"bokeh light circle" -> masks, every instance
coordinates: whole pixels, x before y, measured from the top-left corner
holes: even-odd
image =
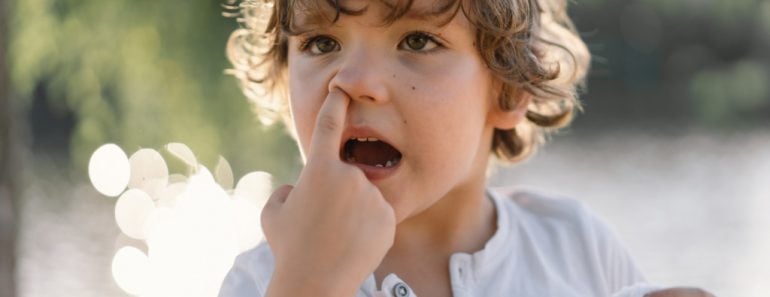
[[[144,192],[138,189],[130,189],[120,196],[115,207],[115,218],[118,225],[122,232],[131,238],[140,239],[145,239],[144,229],[144,225],[147,218],[155,209],[155,205],[151,197]]]
[[[165,187],[168,182],[169,174],[167,164],[159,152],[153,149],[138,149],[129,159],[131,171],[128,187],[140,189],[157,199],[156,194]]]
[[[243,197],[252,201],[258,205],[267,200],[272,192],[272,176],[268,173],[260,171],[254,171],[256,172],[251,172],[242,177],[238,182],[234,190],[233,195]]]
[[[128,185],[130,177],[130,165],[127,156],[121,148],[114,144],[104,144],[96,150],[92,155],[89,162],[89,177],[91,182],[95,189],[104,195],[112,197],[116,197],[122,193]]]
[[[150,264],[147,256],[141,251],[135,247],[127,246],[117,251],[112,262],[112,272],[114,280],[121,289],[130,294],[135,295],[140,295],[147,290],[148,278],[150,271]]]

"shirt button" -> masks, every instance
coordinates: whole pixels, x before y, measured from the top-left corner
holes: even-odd
[[[407,297],[411,294],[409,294],[409,288],[402,282],[398,282],[393,288],[393,295],[397,297]]]

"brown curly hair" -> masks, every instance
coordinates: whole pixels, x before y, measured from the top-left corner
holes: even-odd
[[[509,130],[495,129],[491,150],[500,160],[511,162],[525,158],[533,153],[549,133],[568,125],[580,106],[576,92],[582,84],[590,63],[590,55],[586,46],[577,33],[566,11],[566,0],[492,0],[478,1],[456,0],[436,0],[440,4],[431,16],[447,15],[446,24],[460,11],[476,29],[476,45],[480,55],[496,78],[504,84],[498,105],[504,110],[511,110],[525,93],[532,98],[526,113],[526,120]],[[227,71],[237,78],[244,93],[255,104],[257,116],[267,125],[280,117],[291,128],[287,100],[288,36],[299,32],[293,18],[298,8],[307,13],[320,14],[322,5],[330,5],[337,13],[328,21],[335,22],[340,14],[356,15],[361,12],[348,10],[338,5],[336,0],[229,0],[225,14],[236,17],[240,27],[231,34],[227,46],[227,56],[234,68]],[[386,4],[392,10],[383,19],[384,24],[392,23],[408,13],[414,0],[377,0]]]

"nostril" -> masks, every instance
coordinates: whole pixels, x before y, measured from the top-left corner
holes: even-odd
[[[381,73],[370,65],[360,66],[344,67],[335,73],[329,84],[330,89],[339,89],[347,95],[352,101],[367,102],[384,102],[387,98],[387,81],[380,77]],[[365,67],[368,69],[360,69]]]
[[[362,98],[360,98],[361,100],[372,101],[376,101],[375,98],[368,95],[359,96]]]

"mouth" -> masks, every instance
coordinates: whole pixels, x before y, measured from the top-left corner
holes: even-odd
[[[392,174],[401,162],[402,158],[401,152],[388,143],[377,138],[373,137],[351,137],[342,145],[341,157],[344,162],[355,165],[363,170],[369,179],[379,179],[384,178]]]

